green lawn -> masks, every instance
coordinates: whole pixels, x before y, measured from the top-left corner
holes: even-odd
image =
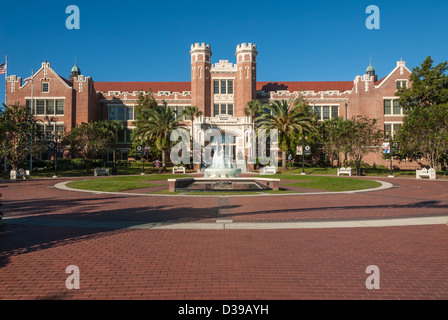
[[[381,186],[379,182],[362,179],[358,179],[341,177],[319,176],[315,176],[309,175],[304,176],[299,174],[283,174],[276,175],[264,175],[260,177],[274,178],[278,178],[282,180],[295,180],[302,181],[304,182],[286,183],[286,185],[283,181],[284,185],[304,188],[321,190],[326,191],[349,191],[366,189],[373,188]]]
[[[117,176],[84,180],[72,181],[67,184],[68,187],[78,189],[98,191],[113,192],[130,190],[135,189],[139,189],[160,186],[161,184],[148,183],[147,181],[166,180],[171,178],[175,178],[188,177],[188,175],[176,174],[178,175],[166,174],[150,174],[152,175],[136,176]]]
[[[175,174],[152,174],[143,176],[116,176],[68,182],[67,186],[72,188],[96,191],[114,192],[153,187],[163,185],[149,182],[147,181],[166,180],[172,178],[178,178],[189,177],[189,175]],[[298,174],[287,174],[272,175],[268,176],[264,175],[262,177],[280,178],[284,185],[326,191],[350,191],[379,187],[381,184],[377,182],[363,179],[358,179],[339,177],[302,175]],[[152,194],[169,194],[173,195],[181,193],[192,195],[247,195],[264,193],[279,194],[291,193],[291,190],[268,191],[237,191],[195,192],[183,192],[169,193],[167,189],[163,189]],[[304,182],[297,182],[285,183],[285,180],[296,180]]]

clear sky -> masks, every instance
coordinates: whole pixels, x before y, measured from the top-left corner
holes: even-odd
[[[198,42],[210,43],[212,50],[212,64],[224,59],[234,63],[236,44],[252,42],[258,46],[258,81],[352,81],[356,75],[363,75],[371,57],[379,78],[385,77],[395,66],[397,60],[404,59],[411,70],[428,56],[432,56],[436,63],[448,60],[448,2],[439,0],[376,0],[302,1],[298,0],[270,1],[261,0],[193,1],[143,1],[85,0],[13,1],[2,1],[0,25],[0,64],[8,54],[8,75],[14,74],[24,78],[30,76],[32,68],[36,72],[44,60],[49,61],[55,71],[67,78],[76,58],[83,75],[90,76],[96,81],[190,81],[190,44]],[[66,29],[66,8],[70,5],[78,5],[80,12],[80,30],[70,30]],[[370,14],[365,13],[368,5],[377,5],[380,10],[380,30],[367,30],[365,23]],[[4,77],[0,75],[0,102],[4,100]]]

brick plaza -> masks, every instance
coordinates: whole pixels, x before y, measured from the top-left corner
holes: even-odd
[[[230,197],[129,196],[67,191],[54,188],[55,184],[66,180],[44,179],[1,184],[4,217],[0,237],[0,299],[117,299],[186,300],[249,299],[295,300],[304,299],[448,299],[448,284],[446,272],[448,268],[448,226],[444,223],[387,226],[388,221],[403,219],[441,219],[445,222],[448,215],[448,180],[424,181],[406,178],[382,179],[393,184],[392,189],[346,194]],[[80,271],[80,290],[67,290],[65,283],[68,276],[65,272],[68,265],[77,265]],[[368,265],[377,265],[380,271],[380,290],[367,290],[365,283],[368,276],[365,271]],[[346,223],[348,227],[326,228],[281,228],[291,222],[316,223],[335,222]],[[211,225],[223,219],[230,222],[227,229],[169,227],[200,224]],[[379,221],[386,223],[384,227],[351,227],[350,222]],[[149,224],[158,224],[167,228],[143,227]],[[256,224],[267,228],[250,228]]]

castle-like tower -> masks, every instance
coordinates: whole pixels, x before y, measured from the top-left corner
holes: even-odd
[[[211,65],[210,61],[212,54],[210,45],[203,43],[202,44],[196,43],[191,46],[190,56],[191,54],[191,105],[198,107],[199,110],[202,111],[204,116],[211,116],[211,78],[210,73]]]
[[[256,57],[258,53],[256,45],[251,43],[243,43],[237,46],[235,55],[236,57],[236,64],[234,65],[226,60],[221,60],[213,66],[210,60],[212,53],[210,45],[203,43],[196,43],[191,46],[191,105],[196,106],[202,111],[205,117],[214,117],[218,115],[227,115],[235,117],[243,117],[245,108],[248,102],[256,98]]]
[[[235,94],[234,98],[235,104],[235,116],[240,117],[244,116],[244,109],[249,101],[256,99],[256,58],[258,53],[256,45],[251,43],[238,45],[235,54],[237,58],[237,73],[235,81]]]

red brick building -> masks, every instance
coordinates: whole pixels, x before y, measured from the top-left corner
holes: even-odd
[[[55,72],[46,60],[36,73],[33,82],[22,83],[22,78],[12,75],[7,78],[7,104],[21,103],[33,108],[34,115],[43,120],[46,137],[51,138],[51,131],[71,130],[75,125],[85,122],[109,119],[126,122],[129,129],[120,135],[118,148],[123,159],[127,159],[135,105],[140,91],[147,92],[152,90],[157,101],[166,101],[169,106],[176,110],[179,118],[184,107],[195,105],[203,112],[203,116],[195,121],[193,132],[199,140],[203,140],[203,133],[206,128],[214,127],[231,132],[234,136],[231,142],[234,146],[234,154],[244,155],[241,159],[247,159],[246,153],[250,139],[248,135],[252,127],[252,120],[244,115],[244,109],[248,101],[256,99],[266,102],[304,96],[321,121],[337,117],[349,118],[353,116],[362,115],[378,119],[380,127],[393,134],[397,131],[403,119],[403,111],[399,104],[395,93],[398,88],[410,85],[408,81],[411,72],[403,61],[398,61],[390,73],[379,80],[371,63],[363,75],[354,77],[352,81],[321,81],[257,82],[257,45],[244,43],[237,46],[235,52],[236,64],[224,59],[212,64],[212,51],[210,45],[196,43],[191,46],[191,82],[94,82],[90,76],[82,75],[76,63],[67,79]],[[385,165],[389,165],[380,152],[368,156],[365,162]],[[402,167],[416,167],[417,163],[395,162],[394,165]],[[34,100],[31,105],[31,95]],[[184,120],[191,125],[191,121]]]

